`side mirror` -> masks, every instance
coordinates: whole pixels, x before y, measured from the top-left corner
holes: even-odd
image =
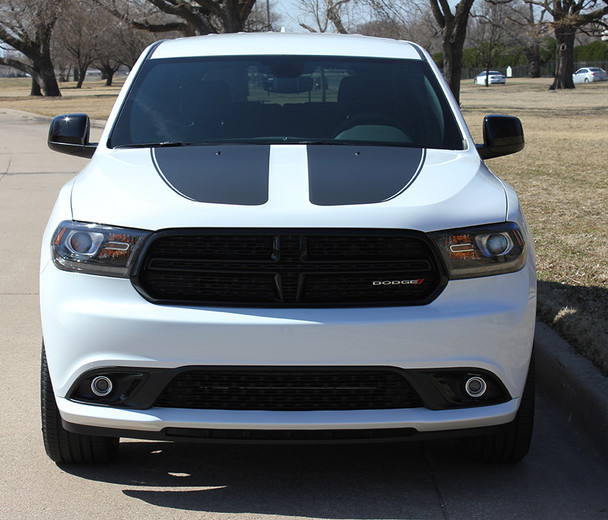
[[[483,134],[484,144],[480,144],[476,145],[478,152],[483,160],[519,152],[524,148],[525,144],[522,123],[517,117],[500,115],[488,115],[484,117],[483,126]]]
[[[50,149],[58,152],[85,158],[91,158],[96,150],[97,143],[89,143],[90,129],[90,122],[89,117],[85,114],[67,114],[54,117],[50,125],[47,143]]]

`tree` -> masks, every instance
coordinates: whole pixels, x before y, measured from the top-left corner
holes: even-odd
[[[104,5],[113,15],[128,22],[133,28],[155,33],[178,32],[186,36],[216,33],[227,33],[240,32],[245,30],[247,20],[252,10],[256,0],[105,0],[95,0],[100,4]]]
[[[104,28],[97,42],[97,47],[95,52],[94,65],[101,70],[102,76],[106,81],[105,86],[112,86],[114,75],[122,65],[132,66],[145,47],[154,40],[149,33],[134,30],[125,22],[115,20],[108,12],[101,11],[98,23]],[[142,35],[148,36],[145,40],[140,39]]]
[[[307,18],[311,18],[315,24],[311,25],[304,21],[299,21],[299,25],[303,28],[311,32],[317,32],[324,33],[333,29],[337,32],[346,35],[349,31],[343,20],[343,18],[348,9],[351,0],[299,0],[297,4],[300,13]]]
[[[397,39],[412,39],[410,35],[414,27],[418,27],[422,19],[419,8],[416,3],[410,1],[396,0],[299,0],[297,4],[301,15],[297,21],[300,26],[311,32],[335,32],[344,34],[353,32],[359,34]]]
[[[62,62],[66,62],[66,55],[75,69],[76,89],[81,87],[87,71],[93,64],[101,70],[107,86],[111,86],[114,73],[123,65],[131,68],[145,47],[154,42],[155,36],[148,32],[133,29],[126,22],[118,20],[105,9],[98,4],[87,0],[72,0],[69,10],[57,22],[55,33],[55,56],[60,56]]]
[[[463,50],[469,16],[474,0],[462,0],[456,5],[453,13],[447,0],[429,0],[432,12],[437,23],[442,31],[443,67],[443,74],[457,102],[459,102],[460,86]]]
[[[608,13],[608,0],[528,0],[546,10],[554,18],[550,24],[554,32],[557,46],[556,53],[556,65],[554,77],[550,90],[575,88],[572,78],[574,67],[573,53],[576,33],[589,27],[608,27],[607,23],[602,20]]]
[[[542,53],[546,38],[547,32],[547,25],[544,19],[546,14],[546,10],[537,6],[530,0],[518,0],[514,1],[490,0],[493,3],[499,3],[505,6],[507,10],[505,14],[505,19],[508,23],[505,27],[509,38],[512,44],[520,45],[523,49],[529,64],[528,76],[534,78],[540,77],[540,70],[542,62]]]
[[[469,38],[481,60],[486,72],[485,85],[489,86],[489,71],[494,66],[497,59],[505,50],[504,46],[506,34],[504,29],[505,23],[505,13],[502,5],[484,2],[479,11],[472,14],[474,25],[470,31],[471,34]]]
[[[133,30],[129,24],[125,22],[120,22],[116,23],[116,20],[108,20],[113,29],[113,38],[106,43],[113,44],[113,48],[121,64],[125,66],[130,70],[133,66],[145,48],[157,39],[175,37],[176,33],[165,33],[153,34],[149,32],[140,30]]]
[[[437,25],[433,14],[428,8],[415,16],[408,16],[408,21],[406,29],[406,38],[416,42],[422,46],[430,53],[438,51],[442,48],[442,30]]]
[[[441,32],[438,28],[430,9],[422,10],[419,5],[400,1],[391,3],[387,0],[375,0],[372,4],[374,19],[357,27],[357,32],[366,35],[413,41],[425,48],[430,54],[441,48]]]
[[[66,54],[71,60],[75,70],[76,88],[81,88],[87,71],[95,59],[98,51],[100,39],[107,27],[99,25],[99,12],[101,7],[82,0],[73,2],[68,12],[57,21],[55,32],[55,42],[61,54]]]
[[[357,28],[357,33],[362,35],[398,39],[406,39],[405,34],[406,28],[400,24],[395,20],[383,19],[378,20],[373,20],[360,25]]]
[[[263,4],[255,3],[249,16],[246,21],[245,27],[245,31],[250,32],[255,32],[274,31],[279,29],[278,24],[280,16],[276,11],[274,3],[266,0]]]
[[[33,79],[40,87],[46,96],[61,96],[51,57],[51,41],[53,29],[65,0],[0,0],[0,41],[27,57],[30,62],[9,58],[0,58],[0,63],[14,67],[31,75]],[[36,93],[33,86],[32,94]]]

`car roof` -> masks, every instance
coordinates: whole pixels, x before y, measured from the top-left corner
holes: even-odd
[[[423,60],[425,57],[420,47],[410,42],[356,35],[268,33],[239,33],[235,34],[215,34],[162,41],[154,50],[150,58],[155,59],[182,57],[209,56],[278,55],[315,55],[354,57],[373,57],[396,58]]]

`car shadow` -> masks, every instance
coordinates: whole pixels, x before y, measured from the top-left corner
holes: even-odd
[[[124,495],[160,507],[191,511],[230,513],[251,513],[283,516],[364,519],[422,518],[441,517],[441,499],[436,490],[435,476],[430,459],[456,457],[451,441],[417,442],[393,444],[321,446],[309,445],[296,446],[276,445],[214,445],[179,443],[127,441],[121,443],[119,457],[114,463],[96,466],[58,465],[66,472],[85,479],[122,485]]]

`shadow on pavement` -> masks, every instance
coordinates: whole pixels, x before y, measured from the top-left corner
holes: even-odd
[[[441,517],[441,500],[436,491],[435,477],[428,456],[428,447],[421,443],[333,446],[251,446],[212,445],[153,442],[126,442],[121,444],[119,458],[115,463],[101,466],[60,466],[67,472],[86,479],[123,485],[125,495],[156,506],[184,510],[229,513],[251,513],[290,516],[363,519],[418,518]],[[442,450],[449,458],[451,443],[429,443],[433,451]]]

